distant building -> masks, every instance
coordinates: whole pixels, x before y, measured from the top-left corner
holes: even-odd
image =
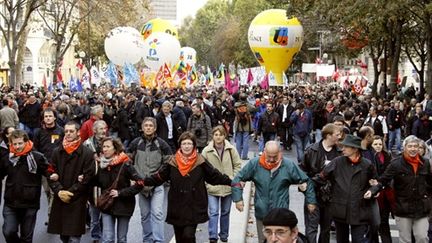
[[[151,0],[150,2],[151,12],[154,18],[155,17],[156,17],[172,21],[174,24],[177,20],[177,0]]]

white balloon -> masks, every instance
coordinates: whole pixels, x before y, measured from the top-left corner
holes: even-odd
[[[196,50],[190,47],[182,47],[180,51],[180,60],[184,62],[185,64],[189,64],[191,66],[195,65],[196,61]]]
[[[161,32],[152,33],[152,34],[144,40],[144,54],[143,58],[146,65],[152,70],[157,71],[165,62],[170,67],[177,63],[179,59],[180,48],[180,44],[178,40],[173,36],[169,34]]]
[[[138,62],[142,57],[142,53],[144,45],[142,38],[138,30],[131,27],[117,27],[111,30],[105,39],[104,46],[105,52],[110,61],[117,65],[121,65],[122,66],[127,63],[134,64]]]

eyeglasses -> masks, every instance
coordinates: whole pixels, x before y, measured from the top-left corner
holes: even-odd
[[[288,236],[290,231],[289,229],[286,230],[280,229],[273,231],[270,229],[263,229],[263,233],[266,238],[268,238],[272,236],[274,234],[278,239],[284,238]]]

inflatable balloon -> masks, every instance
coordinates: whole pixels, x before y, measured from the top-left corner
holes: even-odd
[[[256,58],[260,64],[265,67],[267,73],[271,71],[274,75],[278,84],[283,85],[283,78],[282,74],[291,64],[294,56],[301,48],[303,41],[303,29],[298,19],[297,18],[287,19],[285,10],[277,9],[271,9],[259,13],[253,20],[250,25],[248,32],[248,39],[250,47]]]
[[[141,35],[143,36],[144,40],[146,39],[153,33],[161,32],[169,34],[177,38],[178,40],[178,32],[176,27],[168,21],[160,18],[154,18],[156,19],[152,19],[146,23],[144,25],[141,30]]]
[[[134,64],[138,62],[142,58],[142,54],[144,46],[144,43],[140,35],[139,31],[131,27],[117,27],[110,31],[105,39],[104,44],[105,53],[110,61],[117,65],[123,66],[127,63]]]
[[[151,34],[144,42],[144,61],[147,66],[152,70],[156,71],[166,62],[170,67],[178,62],[179,58],[180,48],[180,44],[178,40],[173,36],[169,34],[159,32]]]
[[[182,61],[186,64],[188,64],[191,66],[195,65],[196,61],[196,53],[195,49],[194,49],[190,47],[182,47],[180,51],[180,61]]]

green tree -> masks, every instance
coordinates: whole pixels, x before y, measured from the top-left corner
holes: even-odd
[[[142,26],[149,18],[150,9],[149,4],[150,0],[116,0],[104,1],[100,0],[96,1],[88,1],[81,1],[81,8],[87,8],[91,10],[89,15],[84,15],[85,19],[81,25],[77,28],[79,43],[75,50],[86,52],[85,65],[89,69],[91,63],[96,63],[99,59],[106,60],[106,57],[104,47],[104,40],[109,31],[116,27],[123,26],[132,26],[140,31]]]
[[[8,61],[10,77],[10,85],[18,89],[22,80],[16,79],[17,75],[17,65],[21,66],[22,63],[17,63],[17,54],[20,46],[23,42],[22,40],[27,38],[28,30],[27,28],[32,15],[36,9],[46,3],[46,0],[0,0],[0,6],[4,11],[0,11],[0,19],[3,24],[0,24],[0,31],[5,41],[9,59]]]

